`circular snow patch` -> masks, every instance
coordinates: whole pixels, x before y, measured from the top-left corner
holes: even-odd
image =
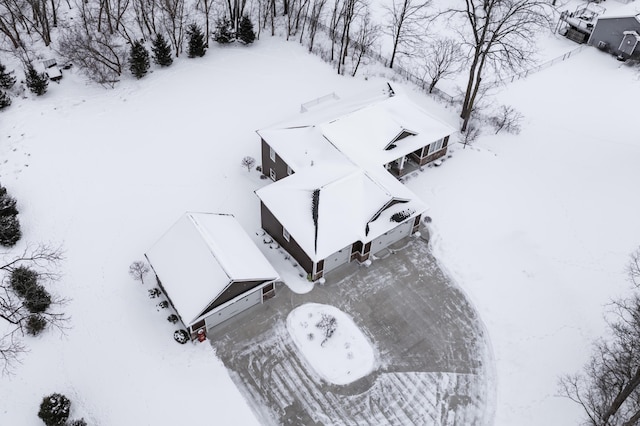
[[[349,315],[330,305],[310,303],[299,306],[287,316],[287,329],[300,352],[315,371],[324,379],[334,384],[342,385],[350,383],[365,376],[373,370],[375,365],[375,357],[372,345],[360,330]]]

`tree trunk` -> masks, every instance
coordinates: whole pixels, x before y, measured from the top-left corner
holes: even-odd
[[[605,413],[602,418],[603,424],[606,425],[611,417],[616,414],[616,413],[621,406],[640,384],[640,368],[638,368],[633,376],[626,385],[616,396],[614,400],[611,405]]]

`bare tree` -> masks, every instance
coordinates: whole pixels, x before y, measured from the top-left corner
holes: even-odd
[[[174,49],[177,58],[182,51],[182,47],[184,36],[184,30],[186,18],[185,13],[185,0],[159,0],[160,9],[162,13],[162,22],[166,32],[169,36],[170,41]]]
[[[205,47],[208,48],[209,46],[209,42],[211,33],[210,28],[210,20],[212,11],[213,11],[216,0],[197,0],[196,5],[197,10],[201,11],[205,19]]]
[[[352,72],[352,76],[356,75],[359,66],[366,53],[371,50],[377,41],[380,33],[380,26],[373,23],[371,19],[371,14],[368,7],[365,7],[365,11],[361,14],[361,18],[359,24],[358,29],[354,43],[355,46],[353,56],[354,68]]]
[[[234,30],[237,31],[241,19],[244,14],[245,9],[247,0],[226,0],[227,10],[229,18]]]
[[[521,122],[524,116],[512,106],[501,105],[496,114],[489,118],[496,131],[495,134],[498,134],[502,129],[509,133],[518,134],[521,129]]]
[[[246,156],[242,159],[241,164],[242,166],[248,168],[246,169],[250,172],[251,170],[254,166],[256,161],[253,157],[249,156]]]
[[[97,31],[97,12],[82,0],[76,3],[80,11],[78,20],[61,34],[59,45],[60,53],[69,60],[80,66],[83,72],[92,80],[100,84],[112,87],[119,79],[125,63],[126,51],[123,40],[116,33],[112,34],[107,30],[101,33]]]
[[[630,261],[627,269],[628,277],[630,281],[636,288],[640,288],[640,247],[634,252],[632,253]]]
[[[351,41],[351,27],[354,21],[361,11],[365,0],[344,0],[340,16],[342,25],[340,40],[340,52],[338,58],[338,63],[337,70],[338,74],[342,74],[344,66],[348,53]]]
[[[150,39],[157,34],[157,18],[158,8],[156,0],[133,0],[133,11],[135,16],[135,20],[141,33],[143,38]]]
[[[327,0],[314,0],[311,9],[309,16],[309,52],[312,52],[316,34],[321,18],[323,9],[325,5]]]
[[[141,282],[141,284],[144,284],[144,277],[150,270],[146,263],[143,261],[134,261],[129,268],[129,273],[133,279]]]
[[[462,52],[458,43],[454,40],[450,38],[440,38],[429,44],[425,49],[421,50],[417,58],[418,66],[423,76],[423,81],[428,78],[430,80],[428,92],[431,93],[439,81],[459,73],[462,67]]]
[[[33,32],[38,35],[47,47],[51,42],[51,27],[56,25],[56,12],[57,6],[53,0],[50,4],[47,0],[0,0],[0,33],[9,39],[14,49],[25,48],[23,41],[25,37],[30,38]]]
[[[386,16],[388,21],[385,27],[385,32],[392,37],[392,52],[390,60],[389,67],[393,68],[394,62],[397,55],[402,54],[411,54],[415,49],[416,45],[424,36],[428,22],[427,15],[427,10],[431,3],[431,0],[392,0],[384,6]]]
[[[334,56],[335,48],[338,38],[338,28],[340,24],[342,16],[341,10],[343,9],[342,0],[334,0],[333,7],[331,11],[331,15],[329,27],[329,36],[331,40],[331,61],[334,61]]]
[[[471,122],[464,131],[460,131],[460,141],[463,145],[464,150],[468,144],[471,144],[477,140],[481,133],[481,128],[475,122]]]
[[[593,354],[581,373],[563,376],[560,380],[560,391],[562,395],[579,404],[583,409],[586,416],[587,424],[594,426],[632,426],[640,423],[640,296],[637,283],[638,263],[640,248],[632,254],[628,269],[631,283],[635,286],[636,290],[630,297],[612,302],[612,317],[607,321],[609,330],[607,339],[601,339],[594,344]]]
[[[475,100],[482,83],[482,79],[487,66],[493,67],[495,72],[514,71],[531,62],[535,49],[535,37],[545,28],[550,30],[554,27],[551,17],[553,10],[548,0],[464,0],[464,6],[459,8],[453,7],[442,14],[461,17],[469,32],[459,31],[463,42],[470,50],[470,58],[469,75],[462,107],[461,116],[463,120],[462,130],[466,129],[473,110]]]
[[[58,310],[66,303],[65,299],[50,295],[44,290],[46,286],[51,284],[60,278],[56,271],[59,264],[63,259],[62,249],[41,244],[34,246],[29,246],[20,254],[12,256],[7,252],[0,254],[0,270],[3,274],[0,284],[0,322],[3,334],[0,334],[0,364],[4,373],[10,373],[12,368],[26,350],[23,338],[27,333],[33,331],[33,320],[41,322],[42,326],[49,325],[62,330],[68,320],[67,316]],[[44,294],[47,299],[44,310],[38,309],[36,314],[33,313],[33,293],[27,299],[16,292],[16,285],[11,283],[12,274],[17,270],[28,270],[32,276],[38,283],[38,293]],[[34,302],[40,303],[41,299]]]

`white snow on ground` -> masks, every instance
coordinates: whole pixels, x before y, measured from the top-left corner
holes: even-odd
[[[458,145],[454,154],[438,168],[431,168],[419,178],[410,179],[407,184],[429,204],[435,254],[472,299],[488,329],[495,353],[498,392],[496,425],[575,425],[581,413],[577,405],[558,396],[557,380],[560,375],[577,371],[587,359],[592,341],[604,333],[603,312],[610,299],[628,291],[624,270],[630,254],[640,243],[640,203],[636,195],[640,174],[640,139],[637,135],[636,109],[631,100],[640,98],[638,73],[595,49],[588,49],[576,57],[508,86],[500,93],[497,101],[513,105],[526,116],[521,135],[500,134],[495,137],[490,130],[474,145],[464,150]]]
[[[245,154],[259,159],[259,141],[254,131],[296,113],[302,103],[334,91],[343,97],[376,86],[379,82],[339,77],[322,62],[291,43],[265,38],[251,47],[212,48],[203,59],[179,61],[138,81],[127,79],[110,92],[88,84],[72,70],[42,98],[18,100],[0,116],[0,180],[18,200],[25,242],[63,242],[67,258],[57,293],[72,300],[65,309],[73,318],[65,336],[53,331],[26,341],[30,350],[12,376],[0,376],[0,425],[41,425],[35,413],[43,395],[59,390],[73,400],[72,415],[103,425],[154,424],[211,424],[214,413],[218,424],[257,424],[247,405],[208,346],[177,345],[170,336],[175,328],[146,296],[151,276],[144,287],[127,276],[127,270],[185,210],[233,213],[261,247],[286,282],[301,271],[259,232],[259,205],[253,191],[268,183],[239,165]],[[471,298],[487,327],[494,346],[498,393],[496,426],[563,426],[577,423],[581,413],[575,404],[557,396],[557,376],[578,370],[587,358],[592,340],[604,333],[603,309],[608,300],[627,291],[623,271],[630,252],[640,244],[640,205],[636,195],[640,160],[635,101],[640,97],[637,73],[591,47],[568,60],[508,86],[497,98],[518,108],[527,118],[520,136],[485,133],[476,145],[463,150],[458,145],[452,158],[407,183],[430,207],[434,251]],[[575,47],[564,39],[548,38],[549,52],[556,43]],[[426,109],[434,107],[430,99],[415,95]],[[311,289],[311,284],[295,287],[300,291]],[[453,109],[441,114],[455,117]]]
[[[334,306],[314,303],[308,303],[295,308],[287,317],[286,325],[288,331],[299,350],[311,367],[324,379],[334,384],[345,385],[363,377],[370,373],[375,368],[375,355],[372,345],[360,330],[351,317]],[[332,317],[335,321],[329,326]],[[329,334],[325,330],[333,330]]]
[[[255,170],[250,173],[239,164],[246,154],[259,159],[260,143],[254,131],[298,111],[301,103],[331,92],[363,91],[374,83],[336,76],[334,70],[296,44],[268,38],[248,47],[211,48],[205,57],[197,60],[180,59],[168,69],[157,69],[139,82],[127,77],[114,91],[88,85],[74,70],[66,71],[60,85],[51,82],[49,92],[41,98],[17,99],[0,117],[0,180],[17,199],[24,232],[23,243],[40,241],[64,244],[67,258],[62,267],[63,278],[54,291],[71,300],[64,310],[73,317],[64,336],[55,331],[25,340],[30,350],[12,376],[0,377],[0,425],[41,425],[36,415],[42,396],[58,390],[72,398],[72,418],[83,416],[93,424],[110,425],[152,424],[157,425],[210,425],[214,415],[216,424],[257,424],[251,410],[208,345],[178,345],[171,336],[176,327],[165,320],[170,312],[155,309],[159,299],[149,300],[146,293],[154,279],[149,274],[143,287],[126,273],[131,262],[140,258],[186,210],[233,214],[266,253],[275,251],[261,242],[258,201],[253,191],[266,183]]]

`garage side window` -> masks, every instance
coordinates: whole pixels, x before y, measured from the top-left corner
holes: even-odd
[[[288,231],[283,227],[283,235],[284,239],[288,242],[290,241],[290,235]]]
[[[275,162],[276,160],[276,155],[275,151],[271,146],[270,149],[270,159]]]

